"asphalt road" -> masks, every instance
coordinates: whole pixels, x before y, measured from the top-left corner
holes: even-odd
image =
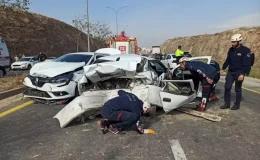
[[[135,132],[130,132],[126,135],[121,136],[113,135],[109,133],[105,135],[98,133],[97,124],[98,119],[86,122],[85,124],[79,124],[75,122],[66,128],[61,129],[57,120],[52,117],[64,106],[49,106],[37,104],[30,105],[4,117],[0,118],[0,160],[27,160],[31,159],[44,160],[56,160],[63,159],[68,160],[75,159],[90,160],[94,159],[111,160],[117,159],[124,160],[139,160],[159,160],[175,159],[169,141],[170,140],[178,140],[188,160],[255,160],[260,159],[260,115],[260,95],[249,91],[244,90],[241,109],[237,111],[223,110],[217,109],[223,102],[223,83],[219,83],[218,88],[218,95],[221,100],[210,104],[207,112],[211,112],[222,117],[222,122],[212,122],[175,111],[163,116],[159,110],[157,117],[148,119],[146,117],[142,117],[145,122],[145,126],[155,130],[156,135],[140,135]],[[23,102],[19,102],[9,107],[13,107]],[[0,112],[7,109],[8,107],[0,109]]]

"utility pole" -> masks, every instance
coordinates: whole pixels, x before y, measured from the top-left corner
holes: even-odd
[[[87,31],[88,35],[87,33],[88,41],[88,52],[90,52],[90,29],[89,16],[89,5],[88,0],[87,1]]]
[[[127,5],[126,5],[121,7],[117,10],[114,9],[114,8],[107,6],[106,8],[112,9],[115,13],[116,15],[116,31],[118,36],[118,12],[122,9],[128,7]]]
[[[128,26],[131,26],[129,25],[124,26],[122,25],[117,25],[120,26],[124,29],[124,32]]]

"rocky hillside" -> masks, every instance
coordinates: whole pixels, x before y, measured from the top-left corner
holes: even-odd
[[[233,34],[238,33],[242,34],[244,39],[243,42],[244,45],[250,47],[253,53],[254,52],[256,56],[256,59],[255,64],[251,73],[251,76],[260,78],[260,27],[255,27],[251,28],[242,28],[230,30],[224,32],[213,34],[193,36],[191,37],[180,37],[172,39],[167,40],[161,47],[163,53],[174,53],[178,45],[182,45],[184,51],[189,51],[194,56],[210,55],[221,64],[222,64],[226,57],[227,52],[231,44],[230,43],[230,39]]]
[[[41,52],[45,53],[48,56],[59,56],[71,52],[76,52],[78,47],[78,51],[87,51],[87,36],[72,26],[55,19],[46,17],[42,15],[20,11],[21,10],[14,10],[10,8],[6,8],[0,7],[0,37],[3,37],[6,41],[10,53],[12,57],[15,55],[24,54],[28,56],[37,55]],[[98,49],[106,46],[104,42],[101,42],[91,38],[91,50],[94,51]]]

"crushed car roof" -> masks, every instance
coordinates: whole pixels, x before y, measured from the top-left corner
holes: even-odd
[[[116,61],[118,57],[119,59],[120,57],[120,61],[130,61],[128,60],[132,61],[135,61],[140,62],[142,58],[145,58],[149,60],[156,60],[153,58],[147,57],[134,54],[117,54],[119,55],[114,55],[98,58],[104,60]]]

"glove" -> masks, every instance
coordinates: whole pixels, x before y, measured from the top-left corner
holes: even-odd
[[[155,134],[155,131],[151,129],[144,129],[144,134]]]

